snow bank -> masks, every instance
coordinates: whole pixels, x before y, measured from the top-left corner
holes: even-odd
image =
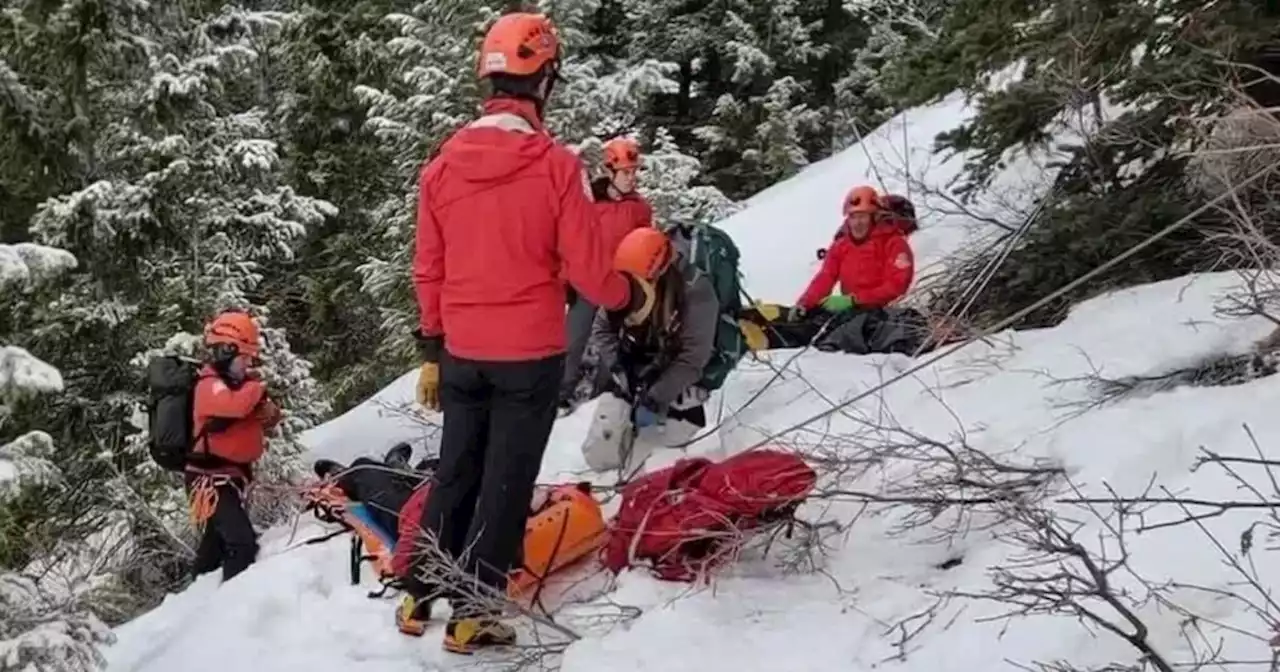
[[[883,425],[889,417],[912,432],[946,441],[962,435],[976,448],[1026,461],[1038,456],[1062,465],[1080,490],[1098,493],[1104,484],[1123,494],[1138,494],[1153,477],[1172,490],[1192,488],[1198,497],[1235,497],[1233,484],[1209,472],[1190,473],[1200,445],[1228,454],[1251,454],[1242,422],[1263,438],[1280,436],[1280,384],[1269,378],[1230,388],[1187,388],[1080,411],[1096,394],[1081,376],[1157,375],[1216,354],[1242,352],[1271,328],[1264,319],[1227,320],[1214,315],[1214,301],[1237,282],[1224,273],[1166,282],[1107,295],[1078,306],[1065,323],[1051,330],[1001,333],[860,402],[815,429],[830,437],[864,433],[868,419]],[[971,670],[1068,657],[1080,664],[1133,660],[1132,651],[1113,635],[1092,635],[1070,617],[1023,617],[1008,623],[976,620],[1003,612],[1000,605],[955,601],[902,652],[895,645],[895,624],[935,603],[931,591],[982,590],[993,567],[1010,565],[1019,551],[997,530],[960,530],[939,541],[927,531],[893,535],[894,516],[857,518],[841,546],[820,559],[819,573],[788,574],[777,567],[778,557],[749,557],[723,576],[712,591],[661,582],[634,571],[621,576],[606,600],[644,611],[629,627],[599,631],[570,615],[565,622],[593,634],[567,650],[564,670],[831,670],[836,669]],[[274,530],[263,561],[221,590],[208,577],[160,608],[117,630],[121,642],[109,651],[113,670],[226,670],[228,665],[258,669],[367,670],[432,669],[449,664],[433,630],[424,641],[400,637],[392,627],[392,601],[366,599],[367,586],[348,586],[345,538],[317,546],[297,546],[298,541],[319,532],[307,524],[290,544],[286,530]],[[738,449],[863,390],[912,363],[900,355],[854,357],[813,352],[797,359],[787,374],[726,424],[718,436],[693,445],[688,454]],[[1147,533],[1130,540],[1131,565],[1154,583],[1176,578],[1220,588],[1235,580],[1215,548],[1190,527]],[[1188,588],[1181,606],[1261,636],[1263,623],[1241,605]],[[576,439],[586,430],[582,412],[559,424],[543,476],[563,476],[579,468]],[[730,379],[724,404],[728,412],[738,408],[774,375],[771,369],[746,365]],[[879,492],[905,482],[919,465],[887,462],[854,485]],[[1152,607],[1142,610],[1157,642],[1179,651],[1178,616]],[[804,517],[855,520],[855,504],[814,502],[800,512]],[[1207,523],[1233,545],[1240,521],[1225,518]],[[649,467],[675,460],[686,451],[658,451]],[[1236,634],[1232,643],[1244,652],[1263,645]],[[958,567],[942,571],[937,565],[959,555]],[[792,438],[813,445],[821,437],[809,433]],[[1133,589],[1134,582],[1118,575],[1114,580]]]

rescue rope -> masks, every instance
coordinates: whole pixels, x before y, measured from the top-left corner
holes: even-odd
[[[1004,236],[1002,249],[992,258],[988,260],[979,274],[962,293],[955,303],[942,318],[945,324],[953,317],[957,320],[964,320],[972,306],[994,278],[996,273],[1011,254],[1017,243],[1030,228],[1032,224],[1049,202],[1055,198],[1059,189],[1055,187],[1045,198],[1041,199],[1028,215],[1024,217],[1023,221],[1017,230]],[[911,355],[913,359],[920,355],[928,343],[927,339],[922,341]]]
[[[232,477],[220,475],[201,475],[193,481],[188,499],[190,520],[195,531],[199,534],[203,534],[206,525],[216,512],[219,503],[220,495],[218,488],[225,485],[230,485],[238,494],[242,502],[246,502],[248,487],[241,489]]]

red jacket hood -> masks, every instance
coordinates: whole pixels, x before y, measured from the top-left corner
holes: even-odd
[[[441,148],[437,157],[442,173],[457,177],[480,188],[492,183],[502,182],[544,156],[555,146],[541,123],[531,102],[508,98],[495,98],[485,102],[483,116],[454,134]]]

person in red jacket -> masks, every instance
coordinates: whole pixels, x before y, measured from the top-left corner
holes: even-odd
[[[637,190],[637,174],[641,160],[641,153],[637,142],[628,138],[613,138],[603,146],[604,165],[608,174],[595,180],[592,185],[596,211],[605,241],[606,250],[612,255],[626,235],[632,230],[653,226],[653,212],[651,206]],[[591,335],[593,322],[597,311],[595,306],[570,290],[570,307],[566,317],[566,327],[569,338],[559,404],[562,410],[571,410],[579,376],[581,362]]]
[[[191,496],[193,519],[204,528],[192,570],[198,575],[222,568],[224,582],[238,575],[255,561],[258,549],[257,538],[246,509],[244,494],[253,477],[252,467],[265,453],[267,432],[278,424],[282,415],[253,368],[259,357],[259,330],[251,316],[238,310],[218,314],[205,328],[203,340],[208,354],[193,391],[193,430],[195,441],[185,467],[185,481]]]
[[[420,636],[434,598],[449,597],[454,609],[445,629],[445,649],[467,654],[479,647],[513,644],[516,632],[477,595],[502,593],[523,537],[528,505],[554,421],[566,346],[564,280],[594,305],[626,313],[647,296],[637,280],[615,271],[592,205],[589,181],[577,155],[551,139],[543,125],[543,109],[557,79],[561,58],[560,40],[552,23],[542,14],[514,13],[501,16],[484,36],[477,72],[492,88],[481,117],[451,136],[421,171],[413,276],[420,313],[418,336],[422,361],[417,397],[425,407],[443,411],[440,461],[423,515],[424,534],[437,542],[439,553],[420,553],[396,619],[402,632]],[[423,580],[426,575],[440,576],[441,566],[432,564],[441,555],[454,564],[449,570],[466,581]]]
[[[804,313],[820,307],[831,313],[843,313],[855,308],[870,309],[882,308],[903,296],[909,288],[914,275],[914,258],[901,225],[896,220],[885,218],[879,196],[874,188],[867,186],[854,187],[847,195],[844,204],[844,235],[837,236],[822,261],[822,266],[798,300],[790,318],[792,322]],[[830,295],[838,281],[843,294]]]

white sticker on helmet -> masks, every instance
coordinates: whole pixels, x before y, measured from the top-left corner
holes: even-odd
[[[504,71],[507,67],[507,62],[506,55],[501,52],[488,52],[484,54],[483,63],[484,71]]]

